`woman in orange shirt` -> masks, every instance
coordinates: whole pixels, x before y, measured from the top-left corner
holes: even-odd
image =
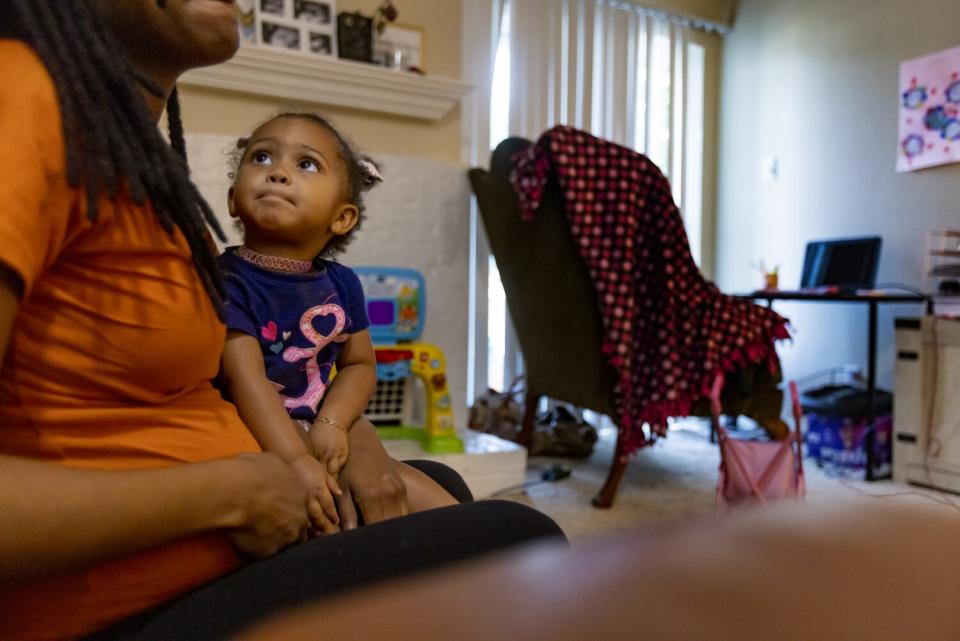
[[[292,546],[306,537],[305,494],[288,468],[274,456],[262,453],[234,410],[212,387],[224,341],[219,280],[205,227],[219,228],[188,176],[174,83],[185,70],[228,60],[239,44],[232,0],[0,0],[0,180],[0,529],[0,638],[7,639],[160,639],[219,639],[263,616],[315,596],[559,532],[552,520],[522,506],[495,502],[470,503],[394,519],[407,513],[403,484],[372,431],[351,430],[350,456],[340,476],[345,498],[339,506],[344,530],[356,527],[355,500],[368,526]],[[170,117],[172,149],[155,126],[165,106]],[[446,479],[448,489],[466,498],[461,481]],[[250,557],[270,557],[249,565]]]

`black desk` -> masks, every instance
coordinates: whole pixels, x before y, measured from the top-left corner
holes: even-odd
[[[886,303],[927,303],[929,313],[930,302],[928,297],[915,294],[848,294],[840,293],[834,294],[811,292],[787,291],[758,291],[738,297],[766,301],[768,307],[772,307],[774,301],[794,301],[824,303],[852,303],[867,304],[869,308],[868,329],[867,414],[868,425],[872,425],[875,419],[877,318],[878,305]],[[873,480],[873,469],[870,463],[870,455],[868,451],[867,480]]]

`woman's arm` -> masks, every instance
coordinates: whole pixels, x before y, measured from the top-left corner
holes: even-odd
[[[359,505],[365,524],[369,525],[398,516],[409,514],[406,487],[398,468],[399,464],[388,455],[374,427],[367,419],[358,419],[348,435],[350,454],[341,472],[340,479],[343,495],[338,498],[342,529],[347,530],[357,527],[358,522],[355,503]]]
[[[258,454],[154,470],[115,472],[80,470],[0,455],[0,582],[16,581],[74,570],[191,535],[217,529],[229,529],[232,540],[242,552],[259,557],[269,556],[299,539],[306,524],[305,493],[290,469],[274,455]]]
[[[0,455],[0,582],[17,581],[80,568],[189,535],[226,527],[240,550],[257,556],[268,556],[298,538],[306,522],[305,495],[292,472],[275,457],[261,454],[146,471],[107,472],[72,469],[34,461]],[[2,363],[17,314],[22,283],[12,271],[0,265],[0,359]]]

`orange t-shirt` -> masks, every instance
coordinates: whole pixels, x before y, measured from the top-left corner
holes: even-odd
[[[149,206],[138,206],[128,197],[101,201],[98,222],[90,223],[83,210],[83,196],[66,183],[64,142],[55,88],[42,62],[22,43],[0,39],[0,77],[10,79],[0,96],[0,262],[20,275],[26,287],[0,374],[0,453],[75,467],[117,470],[151,468],[212,459],[260,450],[231,404],[224,402],[209,382],[216,374],[226,333],[196,275],[184,237],[164,231]],[[66,576],[0,590],[0,639],[66,639],[81,635],[158,604],[236,568],[241,561],[222,533],[212,533],[179,541]]]

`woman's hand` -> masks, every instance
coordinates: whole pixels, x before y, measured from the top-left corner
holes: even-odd
[[[332,534],[340,531],[339,518],[333,496],[340,496],[342,493],[335,480],[328,472],[325,465],[312,456],[306,455],[291,462],[290,467],[296,474],[307,493],[306,502],[307,512],[314,529],[324,534]]]
[[[307,492],[292,469],[277,456],[267,453],[241,455],[229,462],[241,467],[237,471],[240,482],[236,483],[236,500],[240,505],[240,524],[228,530],[228,534],[235,546],[242,552],[250,556],[261,558],[273,555],[286,546],[306,538],[308,522],[307,509]]]
[[[396,467],[396,463],[385,451],[373,425],[365,419],[360,419],[353,424],[348,436],[350,454],[340,474],[340,483],[343,493],[338,499],[342,530],[349,530],[357,527],[357,516],[354,500],[359,505],[365,524],[371,524],[409,513],[405,486]]]

